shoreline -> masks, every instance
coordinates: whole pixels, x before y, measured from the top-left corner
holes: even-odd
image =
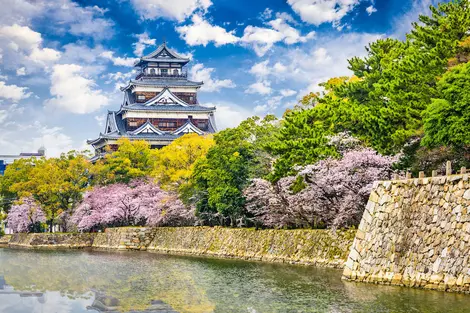
[[[290,230],[276,230],[234,229],[218,227],[163,227],[157,228],[137,227],[108,228],[104,233],[39,233],[6,235],[0,238],[0,247],[15,249],[42,250],[72,250],[89,249],[99,251],[144,251],[157,254],[206,257],[222,259],[233,259],[271,263],[281,263],[341,269],[343,268],[355,235],[356,230],[333,231],[329,230],[304,229]]]

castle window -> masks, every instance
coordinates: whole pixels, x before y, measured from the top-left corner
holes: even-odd
[[[168,73],[168,69],[161,69],[161,74],[163,75],[167,75]]]
[[[144,95],[138,95],[137,99],[140,100],[145,100],[146,99]]]
[[[173,72],[174,75],[178,75],[178,70],[176,69],[174,69]]]
[[[176,127],[176,122],[159,122],[158,125],[158,127],[165,128],[172,128]]]
[[[150,69],[150,74],[153,75],[157,74],[156,73],[155,69],[153,68]]]
[[[132,127],[137,127],[138,125],[139,124],[135,121],[129,121],[129,126]]]
[[[208,123],[205,121],[199,121],[197,125],[198,127],[198,128],[202,129],[206,129],[208,127]]]

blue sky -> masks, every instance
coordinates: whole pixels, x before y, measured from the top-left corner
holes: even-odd
[[[351,74],[347,68],[347,58],[365,55],[365,47],[369,42],[386,37],[403,38],[419,14],[426,13],[428,5],[437,4],[434,0],[170,0],[1,0],[0,25],[0,154],[36,151],[42,144],[46,147],[48,156],[56,156],[71,149],[86,149],[85,140],[95,138],[102,129],[106,110],[118,110],[123,96],[117,87],[122,86],[133,76],[132,67],[135,58],[150,52],[164,40],[179,53],[191,56],[189,74],[193,80],[205,81],[199,97],[201,104],[217,106],[217,121],[219,128],[232,127],[248,116],[272,113],[280,115],[310,91],[320,91],[318,84],[331,77]]]

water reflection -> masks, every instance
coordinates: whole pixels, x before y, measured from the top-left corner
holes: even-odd
[[[470,312],[470,296],[412,289],[351,283],[345,283],[340,280],[341,271],[298,266],[200,258],[176,257],[148,253],[124,252],[60,251],[50,252],[0,249],[0,312],[68,312],[72,313],[91,312],[185,312],[193,313],[224,312],[264,313],[283,312],[392,312],[396,313],[423,312],[431,313],[450,312]]]

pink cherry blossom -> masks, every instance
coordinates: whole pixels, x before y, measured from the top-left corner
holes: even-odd
[[[25,198],[21,198],[20,201],[12,206],[8,214],[7,221],[8,227],[16,233],[27,232],[31,232],[35,226],[41,223],[45,223],[46,219],[44,213],[38,204],[30,197]]]
[[[318,227],[325,226],[334,228],[355,225],[359,223],[374,181],[389,179],[391,175],[393,163],[397,161],[395,157],[385,157],[370,149],[359,149],[345,152],[342,159],[328,159],[320,161],[313,165],[309,165],[302,169],[298,175],[302,176],[306,186],[300,192],[293,194],[291,188],[297,177],[289,177],[281,179],[278,183],[273,186],[266,181],[257,179],[244,191],[247,202],[247,209],[259,222],[268,227]]]
[[[118,183],[105,186],[97,186],[85,194],[82,202],[80,203],[72,217],[72,222],[76,224],[78,229],[84,231],[101,229],[105,227],[130,226],[146,225],[155,226],[177,226],[190,225],[194,223],[194,215],[191,209],[185,206],[174,193],[161,189],[157,183],[141,179],[132,181],[129,185]]]

